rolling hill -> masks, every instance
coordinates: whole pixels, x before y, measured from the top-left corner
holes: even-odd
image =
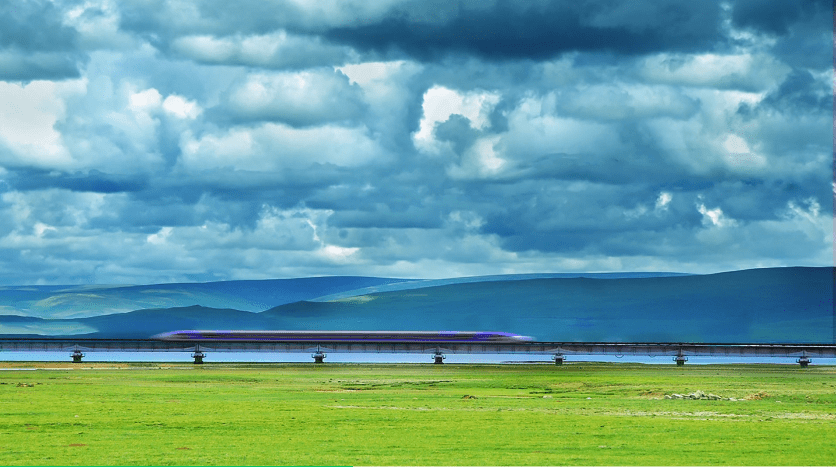
[[[373,329],[400,329],[431,330],[438,329],[507,331],[532,336],[541,341],[633,341],[750,342],[754,343],[783,342],[834,343],[833,268],[773,268],[693,276],[606,279],[566,278],[468,283],[350,297],[329,302],[300,302],[279,306],[261,314],[277,317],[286,329],[305,329],[311,327],[352,330]]]

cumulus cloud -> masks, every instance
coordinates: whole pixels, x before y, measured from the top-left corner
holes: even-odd
[[[340,122],[354,120],[361,116],[364,105],[359,87],[351,84],[346,76],[332,69],[320,69],[313,71],[289,72],[269,74],[251,74],[229,92],[226,105],[219,111],[241,121],[252,120],[279,121],[295,126],[308,126],[333,122]]]
[[[476,91],[463,94],[444,87],[434,86],[424,93],[422,106],[423,116],[420,122],[418,131],[413,134],[413,139],[417,148],[422,151],[433,154],[438,154],[442,148],[440,142],[435,138],[434,133],[438,124],[449,120],[452,115],[458,115],[464,117],[468,122],[467,126],[477,130],[482,129],[489,125],[488,116],[501,97],[496,92]],[[466,131],[453,131],[458,134]]]
[[[195,119],[202,111],[201,107],[194,102],[177,95],[170,95],[162,102],[162,106],[165,112],[178,118],[183,119]]]
[[[56,83],[49,81],[36,81],[24,85],[16,83],[0,82],[0,147],[7,149],[0,154],[4,164],[43,167],[59,167],[64,168],[72,165],[72,156],[64,145],[62,135],[54,129],[55,122],[65,116],[65,106],[60,94],[77,84]]]

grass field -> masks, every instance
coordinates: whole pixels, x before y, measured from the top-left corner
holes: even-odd
[[[24,363],[2,362],[0,368],[41,368],[36,371],[0,371],[0,465],[132,465],[288,464],[317,465],[612,465],[836,465],[836,367],[760,365],[653,366],[636,364],[494,365],[205,364]],[[698,390],[737,400],[666,399],[664,395],[693,393]]]

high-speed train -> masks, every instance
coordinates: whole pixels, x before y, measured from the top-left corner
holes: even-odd
[[[153,339],[169,341],[192,341],[196,342],[217,341],[264,342],[322,342],[419,343],[516,343],[532,341],[532,337],[500,332],[427,331],[281,331],[277,330],[265,331],[235,330],[180,330],[154,335]]]

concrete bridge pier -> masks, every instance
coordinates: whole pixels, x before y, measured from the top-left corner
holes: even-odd
[[[315,364],[320,364],[324,363],[324,359],[327,355],[320,350],[319,346],[318,345],[316,352],[312,354],[312,359],[313,357]]]
[[[555,365],[561,365],[564,363],[565,357],[563,354],[556,354],[552,356],[553,361],[554,359]]]
[[[195,351],[192,355],[192,358],[194,358],[194,364],[204,364],[203,360],[205,356],[205,354],[200,350],[199,345],[196,345]]]
[[[688,360],[686,356],[684,356],[681,349],[680,349],[677,356],[674,358],[674,362],[675,360],[677,366],[684,366],[685,362]]]
[[[802,351],[802,355],[801,357],[797,359],[797,363],[803,368],[805,368],[810,364],[811,360],[806,354],[806,351]]]
[[[71,356],[72,358],[73,363],[81,363],[84,356],[84,354],[79,350],[81,349],[76,348]]]
[[[434,361],[434,364],[443,364],[443,360],[447,358],[446,357],[440,350],[437,350],[434,355],[433,357]]]

